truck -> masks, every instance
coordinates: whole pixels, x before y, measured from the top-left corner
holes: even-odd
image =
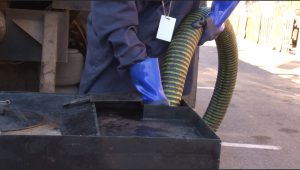
[[[0,169],[86,169],[90,170],[99,169],[152,169],[181,168],[188,169],[211,168],[215,169],[219,167],[221,140],[193,109],[195,104],[197,86],[193,90],[193,96],[184,96],[179,107],[145,105],[138,96],[127,94],[78,95],[78,88],[80,81],[80,75],[84,64],[87,42],[85,26],[89,10],[89,1],[19,1],[7,0],[0,3],[0,133]],[[222,89],[214,95],[222,97]],[[197,82],[197,73],[193,79]],[[225,98],[231,98],[230,94]]]

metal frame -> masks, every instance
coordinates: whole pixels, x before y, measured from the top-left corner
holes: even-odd
[[[109,97],[105,96],[92,96],[91,99],[97,106],[98,114],[99,133],[90,136],[84,135],[64,135],[60,136],[40,135],[0,135],[0,169],[11,170],[29,169],[34,170],[50,170],[69,169],[80,170],[121,169],[219,169],[219,163],[221,144],[220,140],[204,123],[197,113],[187,106],[177,107],[142,105],[140,100],[133,96],[122,97],[114,96]],[[49,94],[39,93],[1,93],[0,100],[9,99],[13,98],[12,103],[16,102],[25,107],[29,99],[33,99],[33,109],[41,110],[45,106],[50,107],[46,109],[51,111],[51,108],[60,108],[67,100],[79,98],[83,96]],[[168,135],[162,136],[153,136],[149,131]],[[112,124],[111,119],[114,119],[117,115],[117,121]],[[126,122],[132,125],[133,128],[127,128]],[[142,112],[133,113],[132,110],[142,110]],[[122,106],[118,105],[119,101],[126,103]],[[127,115],[138,115],[134,118]],[[187,131],[187,134],[184,133],[180,134],[181,131]],[[168,129],[162,128],[168,124]],[[76,116],[76,114],[72,114],[72,117]],[[140,122],[144,126],[139,126]],[[53,103],[44,103],[50,101]],[[71,125],[75,127],[76,123]],[[56,97],[56,101],[52,100]]]

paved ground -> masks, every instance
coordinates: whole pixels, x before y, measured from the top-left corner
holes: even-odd
[[[300,83],[300,56],[284,55],[271,50],[243,40],[239,40],[239,69],[236,87],[229,109],[221,127],[217,133],[223,142],[243,144],[255,144],[257,147],[265,145],[270,146],[274,146],[279,150],[260,149],[243,147],[238,147],[222,146],[221,163],[220,168],[264,168],[276,168],[280,169],[285,168],[300,168]],[[206,43],[201,49],[199,71],[197,102],[196,110],[203,115],[212,94],[217,72],[217,57],[215,43]]]

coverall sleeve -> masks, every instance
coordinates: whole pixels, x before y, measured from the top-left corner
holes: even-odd
[[[147,55],[145,45],[141,42],[137,36],[138,20],[138,10],[135,1],[113,0],[105,1],[91,1],[91,17],[93,28],[95,32],[100,39],[100,41],[105,41],[111,45],[113,54],[120,61],[119,69],[125,68],[133,64],[145,59]]]

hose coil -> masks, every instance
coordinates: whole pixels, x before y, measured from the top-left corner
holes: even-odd
[[[180,105],[186,77],[191,60],[203,32],[203,29],[196,29],[191,26],[191,23],[199,18],[207,16],[210,10],[207,8],[199,8],[188,15],[177,29],[169,46],[162,66],[162,82],[165,93],[172,106],[176,106]],[[236,38],[232,27],[229,21],[225,21],[225,30],[220,34],[216,40],[216,42],[218,53],[218,73],[214,91],[211,99],[203,118],[206,123],[212,130],[217,131],[225,115],[233,93],[237,77],[238,63],[238,52]]]

